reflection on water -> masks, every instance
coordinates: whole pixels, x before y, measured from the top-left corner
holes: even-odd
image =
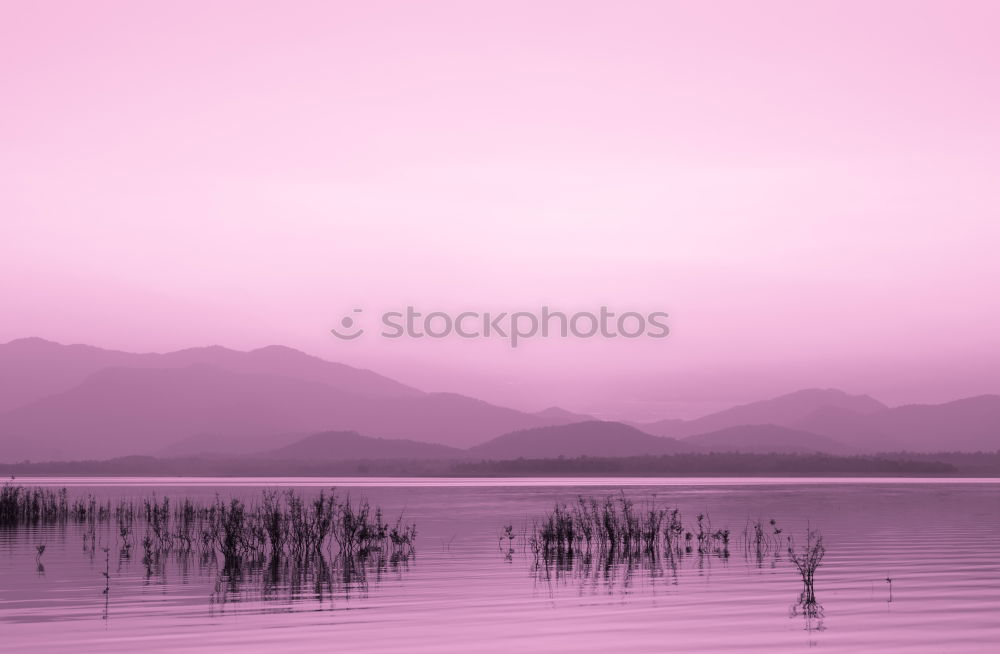
[[[537,580],[552,583],[574,579],[579,582],[582,595],[588,589],[595,592],[602,584],[607,592],[629,593],[634,573],[641,573],[644,580],[653,583],[669,574],[676,584],[679,569],[689,560],[694,561],[700,574],[716,559],[724,563],[730,558],[730,528],[713,528],[709,514],[698,513],[695,524],[686,526],[680,508],[663,507],[647,497],[638,504],[622,491],[617,495],[600,498],[580,496],[570,504],[558,503],[548,512],[522,528],[521,539],[533,556],[532,573]],[[512,525],[506,525],[500,543],[507,542],[506,558],[511,559],[515,537]],[[759,555],[766,541],[755,544]],[[754,546],[748,542],[744,546],[748,553]]]
[[[401,575],[415,553],[416,528],[399,517],[394,524],[385,520],[381,507],[371,505],[365,497],[355,500],[322,490],[307,499],[292,490],[263,489],[261,496],[201,502],[185,497],[178,500],[168,497],[102,499],[89,495],[71,498],[65,488],[57,490],[11,484],[0,486],[0,527],[15,535],[45,528],[61,535],[74,528],[79,531],[82,552],[92,566],[104,561],[101,620],[109,620],[113,580],[125,576],[140,548],[143,586],[168,586],[170,574],[184,579],[213,580],[213,589],[208,598],[209,614],[224,611],[227,604],[260,604],[259,612],[286,611],[310,599],[323,607],[336,598],[365,597],[371,583],[378,583],[387,570]],[[36,573],[44,576],[45,566],[41,563],[47,544],[35,545]],[[117,554],[116,570],[111,565],[113,549]]]
[[[680,570],[686,567],[707,578],[714,560],[720,565],[727,565],[731,556],[731,530],[727,527],[714,527],[708,512],[697,513],[693,524],[687,523],[680,508],[664,507],[649,497],[639,503],[621,492],[604,498],[578,496],[573,504],[558,503],[548,512],[522,528],[520,538],[533,558],[532,573],[536,579],[548,582],[577,579],[585,586],[595,587],[603,579],[609,593],[615,591],[618,580],[623,580],[620,590],[626,592],[635,571],[640,571],[644,579],[653,582],[668,576],[676,585]],[[778,566],[784,545],[791,567],[801,576],[804,586],[803,607],[815,606],[814,591],[815,573],[826,553],[819,531],[808,530],[806,543],[801,552],[795,550],[793,537],[784,535],[776,519],[764,520],[759,518],[745,520],[740,548],[747,564],[763,569],[766,560],[771,569]],[[514,544],[518,537],[512,524],[507,524],[498,539],[498,546],[508,562],[515,552]]]
[[[826,628],[823,621],[824,615],[823,607],[816,598],[814,588],[810,586],[804,588],[797,601],[790,609],[790,617],[794,619],[801,616],[805,621],[805,627],[807,631],[812,632],[813,630],[822,631]]]
[[[535,557],[530,567],[530,574],[536,582],[547,585],[551,593],[555,584],[575,584],[580,595],[590,594],[595,595],[620,594],[625,596],[633,592],[636,578],[645,584],[668,583],[675,585],[679,583],[681,571],[686,567],[708,577],[713,565],[725,566],[729,555],[721,552],[690,554],[683,554],[651,552],[605,551],[576,553],[569,551],[546,553],[539,557]]]
[[[148,487],[114,486],[111,480],[70,489],[65,519],[0,528],[0,615],[4,645],[13,651],[134,652],[237,647],[254,653],[287,649],[328,652],[331,642],[348,651],[429,652],[662,651],[666,644],[681,651],[789,651],[818,646],[834,651],[986,652],[1000,636],[1000,512],[995,485],[937,484],[740,485],[732,483],[629,487],[623,496],[616,486],[587,490],[551,483],[457,487],[401,486],[399,481],[358,490],[345,510],[346,496],[331,499],[329,486],[299,487],[294,495],[258,487],[160,480]],[[579,493],[593,493],[597,501],[580,501]],[[382,517],[405,514],[406,522]],[[420,540],[406,526],[417,525]]]
[[[185,580],[193,578],[212,580],[212,590],[207,601],[211,612],[224,611],[226,603],[260,603],[260,612],[283,611],[299,603],[313,601],[321,608],[337,598],[366,597],[371,584],[378,584],[387,573],[399,577],[408,570],[415,551],[386,553],[370,551],[351,555],[340,553],[331,556],[319,551],[309,551],[294,555],[244,556],[220,558],[212,551],[197,551],[191,548],[167,549],[148,550],[141,560],[143,583],[147,586],[169,586],[171,576],[176,575]],[[131,556],[129,548],[120,548],[116,573],[121,574],[127,569]],[[267,603],[278,603],[281,607],[269,608]]]
[[[355,500],[322,490],[307,500],[293,490],[265,489],[258,498],[205,501],[151,497],[138,502],[131,499],[99,500],[92,495],[71,499],[66,489],[53,490],[5,483],[0,489],[0,527],[13,532],[47,527],[62,531],[74,526],[79,528],[83,552],[92,565],[103,558],[104,608],[100,618],[108,620],[112,582],[111,551],[117,550],[117,576],[131,563],[137,541],[141,544],[144,585],[167,585],[169,573],[184,578],[215,579],[208,603],[213,613],[229,603],[282,602],[282,610],[309,598],[321,605],[335,597],[366,596],[370,582],[378,583],[385,571],[402,572],[415,552],[416,525],[404,523],[401,515],[393,525],[384,519],[381,507],[371,505],[365,497]],[[39,543],[36,548],[36,572],[43,576],[45,568],[41,561],[47,546]]]
[[[313,601],[320,609],[338,597],[346,598],[367,596],[370,584],[378,584],[384,575],[389,573],[400,575],[408,569],[411,557],[398,555],[336,556],[330,561],[321,553],[313,553],[298,557],[271,557],[266,560],[240,559],[228,561],[215,575],[214,589],[210,597],[210,605],[213,610],[224,610],[227,603],[261,602],[267,611],[267,603],[278,603],[282,612],[293,602]]]
[[[695,524],[686,526],[680,509],[659,508],[648,499],[638,511],[633,500],[621,494],[613,498],[578,497],[574,504],[556,504],[551,511],[521,530],[520,540],[525,543],[533,558],[529,574],[554,597],[556,586],[575,585],[579,595],[628,595],[633,592],[636,578],[651,586],[663,582],[678,585],[682,570],[709,580],[713,566],[727,567],[730,562],[730,529],[715,529],[707,513],[698,513]],[[823,607],[816,598],[815,575],[825,556],[822,534],[809,528],[802,548],[796,549],[792,536],[785,536],[786,570],[802,580],[802,590],[790,611],[791,619],[803,618],[808,632],[825,630]],[[745,521],[740,549],[748,566],[777,568],[782,561],[782,530],[774,518]],[[497,542],[506,562],[513,561],[517,536],[512,525],[506,525]]]

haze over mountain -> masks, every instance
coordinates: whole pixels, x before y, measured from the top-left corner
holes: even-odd
[[[594,416],[579,413],[575,413],[558,407],[549,407],[543,410],[535,412],[533,415],[549,420],[569,423],[572,422],[584,422],[594,420]]]
[[[185,440],[198,452],[205,451],[196,439],[203,436],[217,443],[243,438],[263,446],[268,437],[309,434],[329,430],[353,430],[372,436],[419,439],[423,441],[468,446],[516,429],[572,422],[572,414],[533,415],[452,393],[425,393],[368,371],[328,362],[284,347],[269,347],[244,353],[217,347],[191,349],[167,354],[130,354],[83,346],[64,346],[37,339],[23,339],[0,346],[0,394],[6,394],[5,406],[21,403],[0,413],[0,447],[6,460],[88,458],[155,453]],[[19,390],[19,380],[30,380]]]
[[[278,375],[309,381],[321,382],[333,388],[357,395],[386,396],[420,396],[423,392],[373,372],[327,361],[284,346],[270,346],[247,352],[236,351],[219,346],[193,348],[166,353],[132,353],[103,349],[86,345],[64,345],[38,338],[23,338],[0,345],[0,412],[55,394],[69,390],[97,372],[109,368],[177,368],[195,365],[210,365],[233,372]]]
[[[288,460],[340,461],[360,459],[460,460],[577,457],[582,456],[603,457],[657,455],[692,452],[801,453],[848,453],[849,448],[827,437],[773,425],[737,427],[678,440],[650,435],[622,423],[591,420],[571,424],[513,431],[467,449],[462,449],[404,439],[371,438],[352,431],[327,432],[301,437],[282,437],[283,447],[260,448],[252,455]],[[185,442],[187,449],[170,447],[161,454],[172,456],[187,456],[200,453],[215,455],[246,453],[246,445],[209,439],[210,446],[194,451],[194,444]]]
[[[995,451],[1000,449],[1000,395],[983,395],[936,405],[906,405],[862,415],[837,407],[823,407],[796,421],[798,428],[833,438],[847,445],[865,451],[879,450],[884,451]]]
[[[290,431],[308,433],[327,428],[338,393],[320,383],[270,375],[233,373],[210,366],[193,366],[188,368],[164,369],[109,368],[95,373],[73,389],[44,398],[0,414],[0,434],[5,435],[4,450],[19,458],[99,458],[129,454],[151,453],[174,441],[200,433],[243,435],[251,438]]]
[[[38,339],[23,339],[0,346],[0,423],[0,461],[108,458],[136,454],[183,456],[209,454],[227,456],[275,450],[323,432],[356,432],[354,446],[362,452],[360,438],[391,439],[467,448],[469,457],[623,456],[709,449],[750,452],[844,452],[973,450],[1000,450],[1000,396],[980,396],[937,405],[912,405],[890,408],[866,395],[851,395],[835,389],[810,389],[735,407],[693,420],[667,420],[649,424],[605,422],[556,407],[530,414],[454,393],[426,393],[373,372],[325,361],[279,345],[244,353],[219,347],[195,348],[164,354],[132,354],[79,345],[65,346]],[[386,441],[368,447],[386,449]]]
[[[737,426],[770,424],[784,426],[795,426],[797,422],[819,409],[830,407],[841,409],[864,415],[883,411],[889,407],[866,395],[851,395],[836,389],[806,389],[774,398],[737,406],[693,420],[668,420],[634,425],[648,433],[676,438],[706,433]]]
[[[800,438],[833,453],[895,451],[994,451],[1000,449],[1000,396],[986,395],[935,405],[908,405],[891,408],[866,395],[851,395],[835,389],[807,389],[775,398],[739,406],[692,420],[668,420],[635,426],[650,433],[685,439],[694,436],[692,442],[716,441],[716,446],[735,445],[743,439],[748,439],[742,451],[758,451],[769,443],[794,445],[792,440],[769,441],[760,430],[726,431],[753,425],[769,425],[797,430]],[[822,441],[823,437],[833,439],[833,443]]]

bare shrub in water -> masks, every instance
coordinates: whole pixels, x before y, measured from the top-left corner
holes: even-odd
[[[264,491],[259,503],[249,504],[237,497],[225,502],[219,497],[206,505],[187,498],[172,503],[169,497],[144,499],[139,505],[123,500],[113,506],[110,500],[100,502],[91,495],[70,502],[65,489],[29,488],[8,483],[0,487],[0,526],[13,527],[74,521],[89,525],[85,539],[92,541],[93,525],[115,520],[123,553],[127,553],[133,544],[134,522],[142,520],[145,532],[141,541],[147,566],[156,560],[160,553],[173,549],[184,553],[199,547],[203,554],[219,553],[228,562],[244,558],[258,559],[268,555],[273,558],[290,557],[302,558],[323,552],[342,557],[365,557],[375,554],[393,557],[397,561],[413,555],[416,535],[416,525],[404,523],[402,515],[393,523],[386,521],[381,507],[373,506],[364,497],[357,501],[323,491],[308,501],[291,490],[280,494],[273,490]]]
[[[694,532],[685,529],[679,509],[666,509],[649,502],[640,509],[623,493],[616,497],[594,498],[579,497],[573,505],[556,504],[550,512],[534,522],[528,536],[528,545],[536,557],[567,557],[594,552],[619,556],[660,555],[674,556],[692,552],[696,546],[699,554],[711,554],[727,557],[729,552],[730,530],[726,529],[713,529],[708,515],[702,514],[697,517],[697,545],[694,544]]]
[[[811,595],[813,590],[815,572],[821,564],[825,553],[822,535],[816,530],[808,529],[806,544],[797,552],[792,537],[788,537],[788,544],[787,551],[790,559],[798,571],[806,589]]]
[[[772,518],[766,524],[761,518],[754,520],[748,519],[744,525],[742,540],[744,552],[748,557],[753,556],[760,567],[763,563],[765,556],[771,554],[777,556],[781,548],[780,536],[783,530],[777,526],[776,520]]]

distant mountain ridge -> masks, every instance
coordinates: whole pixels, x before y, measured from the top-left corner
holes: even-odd
[[[547,419],[551,419],[570,422],[583,422],[596,419],[589,415],[571,412],[561,408],[552,406],[540,411],[535,412],[533,415]]]
[[[771,425],[738,427],[679,440],[647,434],[621,422],[588,420],[570,424],[511,431],[474,447],[462,449],[404,439],[371,438],[354,432],[327,432],[308,436],[262,454],[274,458],[300,460],[403,459],[438,459],[491,460],[592,457],[618,457],[707,452],[786,453],[843,453],[850,449],[828,437]]]
[[[68,390],[82,383],[93,374],[108,368],[182,368],[194,365],[211,365],[224,370],[253,374],[273,374],[324,383],[334,388],[360,395],[389,396],[419,396],[424,392],[373,372],[327,361],[284,346],[269,346],[246,352],[238,351],[219,346],[192,348],[166,353],[132,353],[103,349],[87,345],[64,345],[38,338],[23,338],[0,345],[0,412]]]
[[[653,434],[678,438],[711,432],[737,426],[770,424],[794,428],[797,422],[819,409],[829,407],[842,409],[861,415],[876,413],[889,408],[868,395],[851,395],[836,389],[805,389],[774,398],[733,407],[693,420],[667,420],[643,424],[632,423],[637,427]]]
[[[807,433],[816,444],[822,444],[821,437],[832,439],[837,446],[855,452],[902,451],[1000,451],[1000,395],[985,395],[934,405],[909,405],[889,407],[866,395],[851,395],[835,389],[808,389],[775,398],[739,406],[692,420],[668,420],[634,426],[650,433],[697,441],[694,436],[754,425],[772,425]]]
[[[203,454],[238,455],[279,450],[326,432],[353,435],[309,441],[308,446],[336,457],[355,450],[374,456],[393,447],[409,448],[418,456],[540,457],[621,456],[703,451],[860,453],[882,451],[1000,451],[1000,396],[986,395],[935,405],[910,405],[891,408],[866,395],[852,395],[836,389],[810,389],[734,407],[693,420],[667,420],[646,424],[602,421],[553,406],[531,414],[455,393],[427,393],[370,371],[330,362],[285,347],[271,346],[244,353],[220,347],[193,348],[165,354],[134,354],[78,345],[61,345],[40,339],[22,339],[0,345],[0,461],[106,458],[138,454],[198,455]]]
[[[478,458],[493,459],[539,458],[589,456],[628,456],[648,454],[670,454],[690,449],[674,439],[651,435],[623,423],[591,420],[584,422],[522,430],[505,434],[480,445],[469,448],[468,453]]]
[[[204,434],[217,443],[243,438],[262,442],[269,436],[313,433],[330,430],[353,430],[375,437],[406,438],[452,445],[471,445],[516,429],[572,422],[575,418],[556,412],[534,415],[453,393],[426,393],[369,371],[324,361],[289,348],[273,346],[244,353],[219,347],[196,348],[165,354],[132,354],[79,345],[61,345],[40,339],[23,339],[0,345],[0,413],[0,457],[9,460],[87,458],[156,453],[186,440],[189,448],[199,451],[197,439]]]
[[[931,451],[940,450],[963,451],[1000,451],[1000,395],[983,395],[935,405],[904,405],[865,415],[861,415],[834,408],[819,409],[795,422],[797,427],[818,434],[827,436],[864,451]]]

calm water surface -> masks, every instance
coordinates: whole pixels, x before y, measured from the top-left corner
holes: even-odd
[[[332,486],[366,496],[393,515],[401,511],[418,526],[417,554],[408,561],[371,563],[362,570],[251,567],[233,573],[212,555],[167,553],[153,566],[143,564],[141,551],[120,557],[114,523],[97,527],[90,543],[86,527],[78,524],[0,530],[0,651],[128,652],[199,651],[215,648],[257,652],[283,651],[416,652],[799,651],[817,647],[829,651],[995,652],[1000,638],[1000,484],[989,480],[545,479],[516,480],[44,478],[16,480],[25,485],[67,486],[71,497],[89,494],[102,498],[257,496],[263,487],[297,487],[306,495]],[[730,555],[691,555],[608,562],[599,557],[547,563],[528,552],[521,529],[558,501],[574,501],[579,494],[603,496],[623,491],[640,504],[648,501],[679,508],[690,526],[698,513],[708,513],[714,528],[728,527],[734,533]],[[747,519],[774,518],[785,533],[803,539],[808,526],[822,530],[828,553],[815,578],[818,607],[804,612],[798,602],[803,585],[784,552],[744,553],[740,536]],[[498,546],[504,524],[515,525],[514,554]],[[47,546],[38,566],[36,547]]]

